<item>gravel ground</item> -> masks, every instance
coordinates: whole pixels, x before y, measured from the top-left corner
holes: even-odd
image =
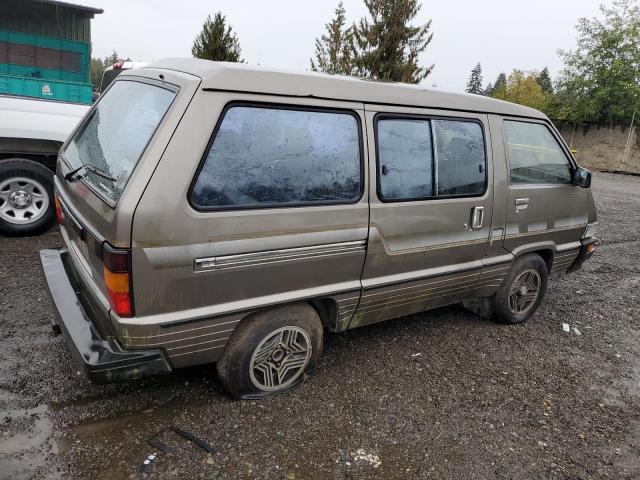
[[[181,370],[170,375],[122,385],[94,386],[79,375],[62,337],[51,336],[49,324],[52,309],[39,267],[38,250],[61,244],[56,229],[36,238],[0,239],[0,478],[283,478],[499,478],[640,478],[640,457],[640,177],[595,174],[594,187],[601,225],[601,245],[595,257],[578,273],[551,280],[543,308],[525,325],[505,326],[482,320],[460,307],[450,307],[326,337],[325,355],[315,376],[292,393],[264,401],[234,402],[225,396],[211,366]],[[218,451],[210,455],[167,430],[171,426],[182,428],[209,442]],[[154,434],[173,450],[163,454],[144,442]],[[159,455],[143,474],[136,469],[154,451]],[[563,332],[563,321],[580,331]]]

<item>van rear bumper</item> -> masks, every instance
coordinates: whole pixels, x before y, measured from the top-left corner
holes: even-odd
[[[572,265],[567,269],[566,273],[571,273],[576,271],[580,269],[586,260],[588,260],[592,256],[595,251],[595,248],[598,242],[596,238],[589,238],[581,240],[581,247],[578,255],[576,259]]]
[[[40,251],[41,262],[50,295],[54,304],[57,318],[56,324],[63,333],[75,359],[82,367],[85,374],[96,383],[104,383],[126,381],[150,375],[166,373],[170,372],[171,368],[162,351],[156,349],[132,350],[123,350],[115,340],[103,340],[91,320],[86,314],[76,292],[78,290],[66,250],[47,249]]]

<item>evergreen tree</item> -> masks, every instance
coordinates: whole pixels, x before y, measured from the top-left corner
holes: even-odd
[[[494,88],[492,83],[490,81],[489,83],[485,89],[484,91],[484,95],[487,96],[492,96],[493,94],[493,90]]]
[[[544,67],[543,69],[536,78],[537,83],[539,84],[543,92],[553,94],[553,86],[549,71],[547,67]]]
[[[507,87],[507,78],[506,73],[502,72],[498,76],[494,84],[493,85],[489,84],[487,88],[486,95],[488,96],[495,97],[499,94],[503,95],[506,91]]]
[[[92,57],[90,61],[90,80],[93,85],[93,90],[97,92],[100,90],[103,75],[106,69],[119,61],[123,61],[122,59],[114,49],[111,54],[101,59]],[[131,61],[128,57],[125,61]]]
[[[220,11],[215,14],[213,21],[209,15],[203,26],[202,30],[195,39],[192,48],[192,55],[197,58],[219,61],[236,62],[242,62],[239,41],[231,26],[226,24],[226,18]]]
[[[354,29],[355,63],[357,73],[362,76],[376,79],[412,83],[418,83],[432,72],[434,65],[423,67],[419,65],[419,55],[425,51],[433,37],[430,20],[424,25],[414,26],[409,23],[417,16],[421,6],[416,0],[363,0],[371,17],[361,19]]]
[[[484,91],[482,87],[482,73],[481,64],[479,63],[472,69],[470,77],[467,83],[466,92],[479,95],[484,95]]]
[[[346,20],[345,10],[342,1],[341,1],[335,10],[335,16],[330,23],[325,24],[326,33],[315,40],[315,58],[310,61],[312,70],[324,72],[332,74],[340,74],[349,75],[353,73],[353,28],[345,28]]]

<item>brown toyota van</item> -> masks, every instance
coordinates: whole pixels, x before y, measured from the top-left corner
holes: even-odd
[[[234,398],[256,398],[287,390],[300,382],[319,361],[325,335],[458,302],[498,322],[517,323],[527,320],[541,305],[549,276],[576,271],[595,250],[597,227],[590,172],[578,166],[551,121],[537,110],[484,97],[314,73],[284,71],[191,59],[168,59],[120,74],[89,111],[60,151],[55,182],[55,198],[64,246],[40,252],[43,268],[57,313],[53,327],[64,331],[70,348],[90,378],[100,382],[120,381],[215,361],[221,381]]]

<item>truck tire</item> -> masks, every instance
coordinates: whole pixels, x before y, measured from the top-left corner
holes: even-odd
[[[522,323],[527,320],[536,312],[543,300],[546,291],[548,279],[548,268],[543,259],[538,254],[526,254],[516,259],[509,273],[503,281],[495,296],[495,310],[494,317],[499,323],[512,324]]]
[[[0,161],[0,233],[11,236],[30,235],[38,234],[50,227],[55,218],[55,206],[53,196],[53,172],[36,162],[31,160],[15,158]]]
[[[256,399],[270,396],[287,391],[299,384],[305,376],[313,371],[322,351],[323,341],[323,330],[321,321],[315,309],[307,304],[295,304],[257,313],[250,316],[237,327],[228,343],[222,356],[217,363],[217,371],[226,390],[236,399]]]

